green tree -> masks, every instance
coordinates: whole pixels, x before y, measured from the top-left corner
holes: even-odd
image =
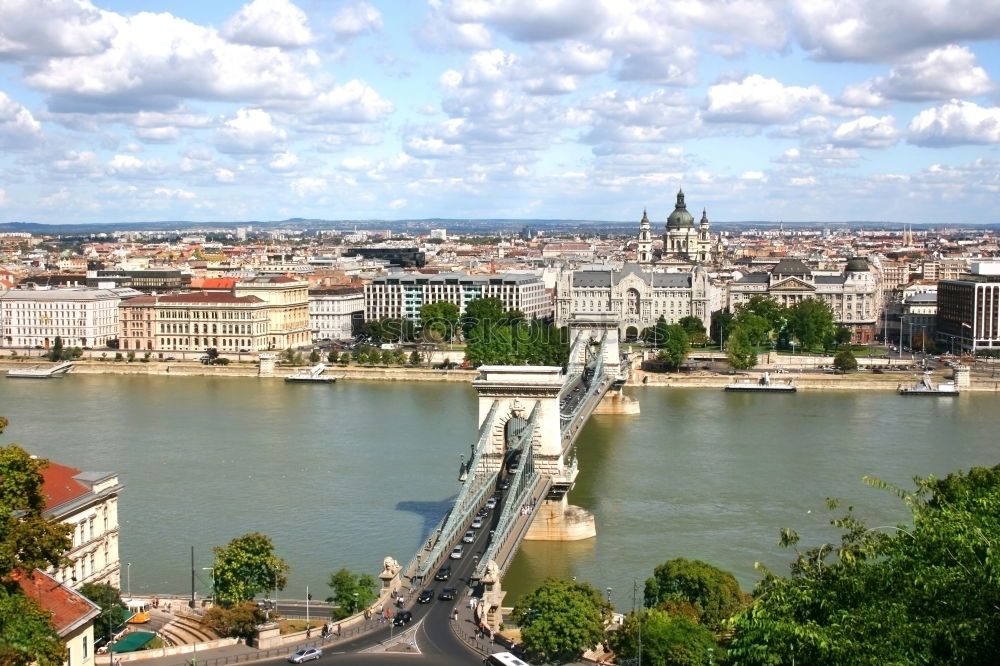
[[[422,361],[421,355],[418,350],[413,350],[409,356],[409,364],[412,366],[418,366]]]
[[[320,360],[320,353],[315,349],[313,349],[309,356],[309,362],[312,364],[317,364]]]
[[[741,313],[751,313],[761,317],[767,322],[769,331],[780,333],[786,325],[789,317],[788,310],[772,297],[758,294],[753,296],[744,303],[737,305],[737,316]]]
[[[690,344],[702,346],[707,342],[708,338],[704,324],[700,318],[692,315],[688,315],[680,319],[678,323],[684,330],[688,336]]]
[[[821,343],[835,332],[834,314],[827,303],[813,298],[807,298],[796,303],[789,308],[789,327],[791,332],[800,342],[805,350],[810,349]]]
[[[710,336],[721,349],[729,338],[734,316],[727,310],[720,310],[712,313],[710,328]]]
[[[748,310],[742,310],[737,315],[733,321],[733,325],[744,331],[747,336],[750,343],[755,346],[765,345],[770,341],[772,328],[770,323],[766,318]]]
[[[344,567],[331,574],[328,585],[333,591],[333,595],[326,600],[337,605],[332,609],[333,619],[341,619],[359,612],[374,601],[378,587],[374,578],[368,574],[354,574]]]
[[[665,608],[669,602],[685,602],[691,605],[698,614],[699,621],[713,629],[719,628],[723,622],[747,605],[750,596],[741,590],[737,581],[731,574],[702,561],[677,558],[655,567],[652,578],[646,579],[644,591],[644,605],[650,608]]]
[[[858,363],[852,351],[848,349],[839,352],[835,355],[833,363],[835,368],[844,372],[853,371],[858,369]]]
[[[405,364],[407,360],[407,356],[405,352],[401,349],[397,349],[392,352],[392,356],[391,360],[392,364],[397,365],[401,365]]]
[[[61,336],[56,336],[53,343],[52,347],[46,355],[47,358],[52,361],[57,361],[62,360],[64,348]]]
[[[906,492],[868,478],[867,483],[896,493],[913,515],[911,524],[871,527],[849,510],[846,515],[829,521],[843,532],[838,543],[823,543],[797,552],[788,578],[767,571],[755,590],[753,604],[735,618],[730,652],[733,663],[749,666],[800,663],[818,666],[896,664],[986,665],[994,663],[1000,651],[1000,616],[995,609],[1000,593],[1000,563],[994,554],[1000,529],[1000,466],[970,469],[968,474],[957,473],[940,480],[933,477],[915,479],[916,492]],[[797,546],[800,535],[784,529],[781,544]]]
[[[123,624],[130,615],[123,605],[119,589],[105,583],[86,583],[79,588],[81,594],[100,607],[102,613],[94,622],[94,641],[111,636],[114,628]]]
[[[834,342],[837,347],[851,342],[852,334],[850,327],[839,325],[835,327],[834,338]]]
[[[424,335],[429,333],[438,340],[450,341],[454,338],[458,328],[460,311],[456,304],[446,301],[438,301],[421,306],[420,311],[421,330]]]
[[[219,356],[218,349],[214,347],[206,348],[206,354],[209,358],[209,362],[214,362]]]
[[[675,371],[682,366],[690,352],[690,345],[687,333],[683,327],[678,324],[664,326],[664,333],[665,337],[658,356],[659,360],[665,363],[670,370]]]
[[[591,649],[604,640],[605,634],[604,627],[611,610],[610,605],[602,599],[601,593],[588,583],[562,579],[549,578],[541,586],[521,597],[513,609],[513,618],[521,629],[522,642],[525,648],[539,655],[545,660],[568,660],[578,656],[584,649]]]
[[[274,553],[274,547],[269,537],[259,533],[249,533],[231,540],[225,547],[215,547],[214,576],[214,593],[219,602],[228,606],[251,600],[257,593],[283,589],[287,583],[288,564]]]
[[[0,448],[0,664],[59,666],[65,659],[65,648],[51,623],[51,615],[24,594],[15,577],[34,570],[65,566],[67,562],[65,554],[72,545],[69,525],[47,520],[43,515],[46,501],[44,492],[42,471],[48,464],[47,460],[34,458],[16,444]],[[0,416],[0,434],[6,429],[7,420]]]
[[[333,364],[338,363],[340,355],[337,349],[332,349],[327,355],[327,359],[328,363]]]
[[[509,320],[506,314],[503,302],[498,298],[477,298],[466,304],[465,313],[461,321],[464,336],[468,338],[474,328],[479,325],[490,327],[504,324]]]
[[[660,609],[644,609],[639,612],[627,615],[620,630],[611,633],[612,648],[618,657],[632,660],[639,657],[639,635],[641,622],[641,662],[653,666],[702,666],[707,663],[719,663],[725,656],[718,644],[713,632],[693,619],[684,615],[673,615]],[[710,654],[713,658],[711,662],[707,661]]]
[[[733,369],[742,371],[747,370],[756,366],[758,359],[757,349],[752,343],[749,336],[743,328],[739,327],[734,327],[731,331],[725,345],[727,357],[730,364]]]

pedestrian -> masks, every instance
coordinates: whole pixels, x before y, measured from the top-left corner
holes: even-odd
[[[336,629],[336,631],[338,638],[341,637],[342,633],[342,626],[339,622]]]
[[[309,638],[311,637],[311,626],[308,626],[306,632],[306,637]]]
[[[366,622],[370,620],[371,616],[371,612],[370,608],[365,608],[364,613],[364,617]]]

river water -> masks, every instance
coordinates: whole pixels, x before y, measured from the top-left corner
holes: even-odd
[[[120,557],[131,564],[132,594],[190,592],[190,547],[194,547],[198,595],[209,594],[212,548],[252,530],[268,534],[292,569],[283,597],[326,597],[328,574],[340,568],[377,573],[386,554],[406,564],[456,496],[459,454],[467,453],[476,433],[477,395],[468,384],[340,382],[333,386],[293,385],[270,379],[70,374],[54,381],[4,380],[0,383],[0,413],[11,421],[1,443],[16,442],[31,452],[88,471],[117,471],[122,483]],[[576,576],[610,592],[617,607],[631,608],[634,579],[641,584],[656,565],[675,557],[701,559],[733,572],[748,592],[758,578],[755,561],[784,574],[791,555],[776,546],[780,527],[796,528],[804,545],[837,535],[827,525],[826,497],[840,497],[874,525],[894,524],[908,515],[895,496],[862,483],[865,474],[912,490],[912,478],[999,463],[1000,401],[995,395],[964,394],[957,399],[901,397],[891,393],[829,392],[786,395],[727,394],[720,390],[641,388],[630,391],[641,402],[641,416],[593,416],[577,442],[581,473],[569,500],[596,514],[598,537],[571,543],[526,542],[504,580],[508,604],[548,576]]]

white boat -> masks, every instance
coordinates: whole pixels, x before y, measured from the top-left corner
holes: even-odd
[[[901,385],[896,389],[900,395],[944,396],[955,396],[959,395],[959,391],[958,387],[953,380],[951,380],[934,385],[931,380],[931,371],[925,371],[922,377],[916,384],[911,387],[907,388]]]
[[[285,382],[294,383],[298,382],[305,383],[333,383],[337,380],[336,376],[323,374],[326,369],[326,364],[320,363],[311,368],[299,370],[298,372],[287,375],[284,378]]]
[[[7,378],[38,378],[45,379],[57,377],[69,371],[73,364],[69,361],[65,361],[52,366],[47,366],[35,365],[30,368],[9,370],[7,373]]]
[[[764,372],[758,380],[754,381],[746,379],[726,385],[724,390],[728,392],[764,392],[793,393],[797,391],[797,388],[792,380],[786,381],[780,381],[772,380],[768,372]]]

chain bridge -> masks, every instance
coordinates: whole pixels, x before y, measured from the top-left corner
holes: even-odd
[[[567,367],[545,366],[482,366],[472,383],[479,395],[479,431],[466,460],[464,453],[459,471],[462,485],[454,504],[405,571],[414,586],[428,580],[444,562],[491,497],[497,503],[490,520],[492,528],[484,550],[475,556],[475,567],[469,583],[482,585],[485,618],[492,625],[500,625],[501,581],[523,539],[572,540],[596,536],[595,518],[588,512],[567,502],[578,473],[575,444],[580,431],[603,399],[628,400],[619,394],[628,376],[629,363],[620,356],[617,321],[596,314],[574,319],[570,328],[573,341]]]

